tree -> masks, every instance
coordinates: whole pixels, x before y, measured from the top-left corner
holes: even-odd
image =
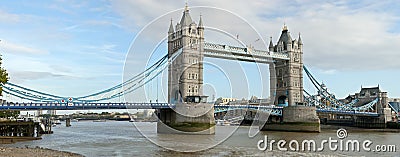
[[[221,97],[217,98],[217,99],[214,104],[214,105],[218,105],[223,102],[223,98]]]
[[[0,84],[3,85],[8,82],[9,79],[7,71],[2,67],[2,59],[0,54]],[[0,96],[2,93],[2,86],[0,86]]]
[[[3,110],[1,111],[0,112],[0,118],[11,118],[9,117],[17,118],[20,113],[20,111],[16,110]]]
[[[0,97],[2,94],[2,85],[3,85],[8,82],[9,79],[7,71],[2,67],[2,59],[0,54],[0,86],[1,84],[0,89]],[[20,111],[14,110],[4,110],[0,112],[0,117],[3,118],[7,118],[11,117],[16,118],[20,113]]]

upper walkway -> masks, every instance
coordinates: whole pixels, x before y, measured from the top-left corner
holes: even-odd
[[[235,60],[251,62],[264,63],[271,63],[276,59],[289,60],[289,57],[287,53],[283,52],[272,52],[261,50],[254,49],[249,47],[239,47],[226,45],[211,43],[207,43],[207,41],[204,45],[204,56],[207,57],[226,59],[231,60]]]

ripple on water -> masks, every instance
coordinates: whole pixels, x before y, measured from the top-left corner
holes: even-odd
[[[38,146],[53,149],[73,152],[88,156],[131,156],[148,154],[146,156],[249,156],[349,156],[400,156],[396,153],[378,153],[356,152],[340,152],[326,151],[314,153],[302,152],[261,151],[257,149],[257,141],[263,139],[266,134],[269,139],[279,140],[282,139],[289,141],[293,139],[300,141],[307,139],[311,139],[318,141],[332,137],[336,137],[336,130],[325,130],[321,133],[272,132],[262,132],[253,138],[248,137],[249,127],[240,127],[229,139],[213,148],[198,152],[192,153],[180,153],[164,149],[154,144],[148,140],[136,129],[132,123],[114,121],[100,122],[82,121],[72,123],[72,127],[67,127],[61,125],[54,128],[54,134],[48,135],[44,135],[42,140],[24,142],[7,145],[5,146],[23,147],[27,144],[30,148]],[[159,134],[156,133],[156,123],[134,123],[141,126],[146,135],[158,142],[162,142],[170,147],[183,150],[188,149],[192,149],[218,143],[222,139],[233,130],[233,127],[222,127],[218,126],[216,135],[190,136]],[[399,143],[400,139],[400,133],[368,132],[357,132],[349,130],[347,139],[355,139],[362,140],[369,139],[377,144],[396,144],[400,147]]]

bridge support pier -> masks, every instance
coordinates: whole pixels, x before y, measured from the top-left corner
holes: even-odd
[[[70,127],[71,125],[71,118],[66,118],[66,127]]]
[[[320,121],[318,117],[316,112],[316,108],[312,106],[289,106],[283,108],[282,117],[283,115],[283,120],[280,122],[268,122],[260,129],[264,131],[266,130],[277,131],[285,131],[306,132],[320,132]]]
[[[174,109],[168,108],[170,109],[158,109],[157,114],[159,119],[157,125],[157,133],[178,134],[215,134],[215,128],[214,109],[213,104],[201,103],[195,104],[191,104],[181,103],[176,105]]]
[[[392,116],[391,109],[389,108],[383,108],[381,112],[381,115],[380,115],[383,120],[384,118],[385,123],[388,123],[386,122],[392,121]]]

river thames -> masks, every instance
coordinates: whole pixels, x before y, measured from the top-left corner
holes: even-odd
[[[329,137],[337,138],[337,133],[335,129],[323,129],[321,133],[274,132],[270,131],[266,132],[261,132],[254,137],[250,138],[248,136],[250,126],[241,126],[225,141],[220,144],[218,142],[228,136],[230,132],[235,130],[237,126],[217,126],[215,135],[200,135],[196,136],[188,135],[178,135],[156,134],[156,123],[146,122],[139,122],[131,123],[124,121],[111,121],[103,122],[81,121],[72,123],[72,127],[65,127],[65,122],[53,128],[54,134],[43,135],[41,140],[23,142],[1,146],[10,147],[42,147],[57,150],[73,152],[87,156],[187,156],[323,156],[327,155],[332,156],[399,156],[400,133],[392,132],[380,132],[347,130],[347,139],[353,139],[361,141],[369,139],[374,144],[396,145],[397,152],[367,152],[363,150],[357,151],[332,151],[326,146],[324,150],[315,152],[311,151],[280,151],[274,148],[271,152],[268,147],[266,151],[259,150],[257,146],[258,142],[268,136],[268,140],[284,140],[288,141],[293,140],[301,141],[306,139],[311,140],[315,140],[318,146],[320,141],[329,139]],[[193,150],[204,145],[208,145],[219,144],[214,147],[199,152],[183,153],[172,151],[159,146],[150,141],[139,132],[135,125],[140,126],[143,133],[157,143],[165,145],[171,149],[178,150]]]

